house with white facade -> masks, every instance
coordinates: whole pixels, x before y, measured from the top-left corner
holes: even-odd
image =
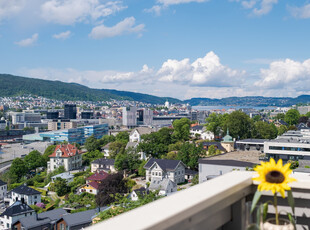
[[[133,190],[129,195],[130,200],[135,201],[136,201],[139,199],[139,195],[140,197],[146,195],[144,194],[149,194],[149,190],[144,187],[141,187],[141,188]]]
[[[190,133],[192,137],[196,137],[197,134],[201,139],[206,140],[214,140],[215,137],[213,132],[207,131],[205,126],[199,125],[198,125],[191,127],[190,132]]]
[[[110,159],[100,158],[102,159],[93,160],[95,161],[91,162],[91,172],[93,173],[101,171],[109,172],[113,173],[116,172],[114,165],[115,160],[114,159]]]
[[[139,127],[134,129],[133,129],[130,134],[129,137],[129,142],[136,142],[140,143],[141,141],[141,136],[144,134],[149,134],[153,132],[154,130],[152,128],[144,127]]]
[[[6,198],[7,192],[7,183],[6,183],[1,180],[0,181],[0,200],[4,199],[5,196]]]
[[[60,144],[62,145],[57,145],[54,152],[49,156],[50,160],[47,166],[48,172],[50,172],[60,167],[60,166],[64,166],[65,170],[69,171],[81,168],[82,164],[82,152],[75,146],[71,144]]]
[[[186,166],[182,161],[178,160],[158,159],[152,158],[145,164],[144,168],[146,169],[146,181],[150,181],[155,180],[159,181],[165,179],[163,178],[168,178],[175,183],[183,183],[185,180],[185,172]]]
[[[19,200],[15,202],[3,212],[0,216],[1,223],[0,228],[1,230],[11,229],[12,224],[19,220],[20,219],[29,216],[35,215],[35,211],[28,205]]]
[[[38,203],[41,203],[41,193],[38,191],[25,185],[22,185],[15,188],[9,192],[10,199],[10,203],[8,204],[12,205],[14,202],[19,201],[20,201],[29,205],[34,205]]]
[[[159,191],[158,194],[164,196],[169,195],[172,193],[177,192],[177,184],[168,178],[163,178],[165,179],[159,180],[155,179],[151,181],[150,185],[148,189],[151,191]]]

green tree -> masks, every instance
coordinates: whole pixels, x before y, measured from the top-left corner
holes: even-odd
[[[85,142],[85,145],[84,145],[88,152],[89,152],[97,150],[101,150],[100,141],[95,138],[93,134],[92,136],[88,137]]]
[[[287,126],[283,125],[281,125],[278,129],[278,135],[281,135],[288,131],[288,130]]]
[[[199,183],[199,176],[200,175],[196,174],[191,181],[192,185],[190,186],[193,186]]]
[[[104,135],[100,140],[100,145],[103,146],[107,145],[107,144],[115,141],[116,140],[115,136],[111,135]]]
[[[299,116],[300,118],[300,112],[299,114],[298,110],[294,109],[290,109],[285,115],[284,121],[290,125],[293,125],[298,124]]]
[[[183,118],[176,120],[173,122],[173,126],[174,130],[173,135],[172,135],[175,140],[185,140],[183,141],[189,140],[190,134],[190,120],[186,118]]]
[[[208,155],[212,155],[210,156],[215,155],[216,151],[216,149],[214,145],[210,145],[212,146],[209,146],[208,151]]]
[[[104,154],[98,150],[96,150],[94,151],[88,152],[82,155],[82,158],[84,162],[84,165],[90,165],[91,162],[97,159],[105,157],[104,156]]]
[[[56,192],[58,196],[63,196],[68,193],[70,192],[70,188],[67,184],[66,180],[61,178],[57,177],[54,182],[54,184],[55,192]]]
[[[129,133],[125,131],[121,131],[123,132],[119,132],[116,136],[116,141],[124,143],[126,145],[129,141]]]
[[[180,160],[186,165],[192,169],[197,169],[198,167],[198,160],[203,151],[203,149],[202,145],[199,145],[198,147],[194,144],[186,142],[185,142],[180,149],[177,156],[177,159]]]
[[[146,175],[146,169],[145,171],[144,166],[147,162],[148,161],[145,160],[141,161],[141,162],[138,169],[138,175],[141,176],[145,177]]]
[[[284,120],[285,118],[285,114],[283,113],[278,113],[275,118],[277,119],[275,120]]]
[[[115,141],[115,142],[110,143],[109,148],[109,157],[115,159],[118,154],[123,154],[125,151],[126,144],[123,142],[119,141]]]
[[[118,154],[115,159],[115,168],[119,171],[124,170],[129,172],[132,173],[135,171],[138,171],[139,166],[141,162],[140,158],[139,160],[139,155],[136,153],[128,151],[126,151],[126,152],[122,154]]]
[[[56,145],[52,145],[48,146],[44,152],[43,157],[44,161],[47,162],[49,161],[49,156],[55,151]]]
[[[34,170],[39,167],[46,167],[46,162],[40,152],[36,150],[33,151],[32,151],[27,155],[25,156],[24,160],[25,166],[26,166],[28,170]]]
[[[307,116],[300,116],[299,121],[298,119],[298,123],[302,123],[307,124],[307,123],[309,119]]]
[[[10,179],[10,183],[16,183],[20,181],[21,181],[22,177],[26,175],[27,171],[27,168],[24,162],[21,158],[15,158],[12,163],[9,171]]]
[[[261,116],[260,115],[256,115],[252,118],[254,122],[257,122],[261,120]]]
[[[304,115],[307,116],[309,119],[310,117],[310,112],[308,112]]]
[[[273,139],[277,137],[277,133],[278,133],[277,129],[273,123],[269,124],[267,122],[259,121],[255,123],[255,127],[257,131],[257,137],[255,138],[266,139]]]
[[[253,128],[251,121],[248,115],[240,111],[235,111],[228,115],[226,122],[227,127],[229,130],[230,135],[235,138],[245,139],[246,138],[250,138],[251,136],[251,132]]]
[[[175,151],[171,151],[170,153],[169,151],[165,157],[165,159],[176,160],[177,158],[178,153]]]

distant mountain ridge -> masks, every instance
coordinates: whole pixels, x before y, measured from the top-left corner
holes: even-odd
[[[137,93],[132,92],[107,89],[95,89],[75,83],[68,83],[59,81],[55,81],[32,78],[23,77],[6,74],[0,74],[0,97],[9,97],[25,95],[32,95],[41,96],[52,99],[63,100],[70,100],[74,101],[78,100],[87,101],[103,101],[115,99],[116,100],[128,100],[154,104],[164,104],[167,99],[172,104],[179,103],[187,103],[193,106],[214,106],[218,105],[227,106],[249,106],[253,107],[260,106],[289,106],[302,103],[310,103],[310,95],[301,95],[295,98],[287,97],[265,97],[259,96],[237,97],[229,97],[220,99],[202,98],[193,98],[185,101],[170,97],[159,97],[147,94]]]

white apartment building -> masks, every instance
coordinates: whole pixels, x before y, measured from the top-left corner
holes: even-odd
[[[10,197],[10,205],[11,205],[17,201],[20,201],[29,205],[34,205],[38,203],[41,203],[41,194],[40,192],[25,185],[20,185],[22,186],[17,187],[11,191],[9,195]]]
[[[50,160],[47,165],[47,169],[49,173],[50,172],[56,169],[61,166],[64,166],[65,170],[68,171],[79,169],[82,165],[82,153],[76,146],[69,144],[60,144],[62,145],[57,145],[54,152],[49,156]]]
[[[6,197],[7,193],[7,183],[6,183],[1,180],[0,181],[0,200],[4,199]]]
[[[122,113],[123,125],[129,127],[136,127],[137,125],[137,108],[135,107],[123,107]]]

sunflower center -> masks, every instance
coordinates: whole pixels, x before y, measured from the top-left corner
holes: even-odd
[[[274,183],[278,184],[282,183],[285,179],[284,175],[279,171],[274,170],[269,172],[268,172],[265,177],[266,181],[270,183]]]

